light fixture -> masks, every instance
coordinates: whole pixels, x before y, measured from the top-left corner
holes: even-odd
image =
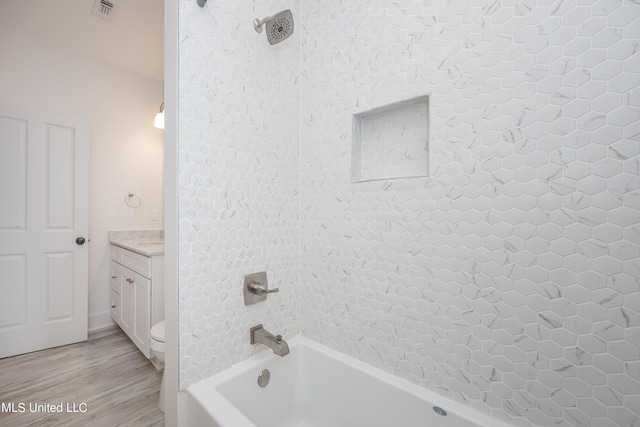
[[[162,103],[160,107],[160,108],[159,112],[155,115],[154,124],[155,127],[160,129],[164,129],[164,103]]]

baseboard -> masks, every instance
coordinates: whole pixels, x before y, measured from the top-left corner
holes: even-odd
[[[88,332],[94,332],[114,326],[115,322],[111,319],[110,310],[106,312],[93,314],[89,315],[88,322]]]

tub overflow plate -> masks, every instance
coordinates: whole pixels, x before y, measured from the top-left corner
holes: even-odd
[[[433,409],[438,415],[442,416],[446,416],[447,414],[447,412],[443,409],[439,407],[435,406],[434,405]]]
[[[270,372],[268,369],[264,369],[259,373],[257,382],[260,387],[266,387],[268,384],[270,380]]]

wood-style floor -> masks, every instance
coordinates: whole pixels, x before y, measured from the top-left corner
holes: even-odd
[[[164,426],[164,414],[158,409],[158,403],[161,375],[118,327],[114,327],[91,334],[86,342],[0,359],[0,427],[44,426]],[[63,413],[50,412],[51,406],[45,408],[45,412],[37,412],[37,404],[62,405]],[[14,411],[20,411],[20,402],[24,405],[24,412],[10,412],[12,402]],[[71,412],[85,408],[82,403],[86,404],[86,412]]]

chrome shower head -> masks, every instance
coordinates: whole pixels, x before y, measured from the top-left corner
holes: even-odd
[[[262,32],[262,27],[266,24],[266,29],[268,41],[272,45],[282,42],[292,34],[294,29],[293,17],[290,10],[285,10],[273,16],[267,17],[261,20],[257,19],[253,20],[254,28],[258,33]]]

